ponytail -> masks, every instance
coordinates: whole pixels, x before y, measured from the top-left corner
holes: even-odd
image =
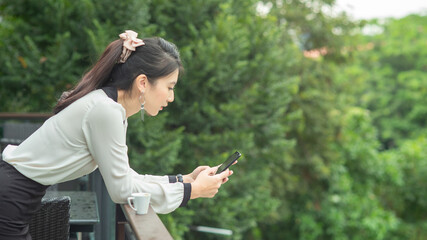
[[[148,38],[143,40],[145,45],[136,48],[124,63],[118,63],[123,50],[123,40],[119,39],[110,43],[100,58],[91,70],[87,72],[73,90],[63,93],[53,111],[56,115],[58,113],[78,99],[84,96],[94,90],[107,86],[114,87],[120,90],[131,91],[135,78],[141,74],[145,74],[149,82],[153,85],[160,78],[168,75],[177,70],[182,71],[183,69],[178,50],[174,44],[158,37]]]
[[[122,50],[123,40],[119,39],[110,43],[104,52],[91,70],[85,74],[79,83],[75,86],[73,90],[63,93],[60,98],[53,110],[54,114],[58,113],[65,108],[78,99],[84,96],[90,92],[103,86],[107,83],[110,78],[111,73],[113,69],[120,57]]]

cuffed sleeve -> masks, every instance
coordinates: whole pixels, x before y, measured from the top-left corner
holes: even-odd
[[[151,195],[150,204],[156,213],[164,214],[169,213],[173,211],[181,205],[184,199],[184,195],[185,191],[183,183],[166,183],[150,182],[146,182],[143,184],[135,184],[133,192],[149,192]],[[139,182],[141,182],[139,177],[135,176],[134,179]]]
[[[167,176],[169,177],[169,183],[176,183],[177,181],[176,175],[171,175]]]
[[[183,207],[187,205],[188,201],[190,200],[191,194],[191,183],[183,183],[184,187],[184,195],[181,205],[178,207]]]

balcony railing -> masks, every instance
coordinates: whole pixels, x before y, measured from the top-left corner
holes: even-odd
[[[129,207],[129,205],[123,204],[116,204],[116,240],[123,240],[127,239],[132,240],[136,239],[137,240],[154,239],[171,240],[173,239],[169,232],[160,219],[151,207],[149,207],[148,213],[141,215],[137,215],[134,210]]]
[[[13,119],[14,120],[24,120],[28,121],[33,120],[45,120],[54,115],[51,113],[22,113],[4,112],[0,112],[0,119],[9,120]]]

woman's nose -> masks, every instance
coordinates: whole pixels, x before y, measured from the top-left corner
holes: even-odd
[[[169,103],[170,102],[173,102],[174,100],[174,93],[172,90],[172,92],[168,98]]]

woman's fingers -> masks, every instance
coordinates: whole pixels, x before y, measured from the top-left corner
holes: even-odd
[[[226,170],[219,174],[217,174],[217,175],[221,180],[228,177],[229,176],[231,171],[228,169],[226,169]]]
[[[190,174],[193,179],[195,180],[200,173],[205,170],[209,168],[209,166],[200,166],[198,167]]]
[[[215,175],[216,171],[217,171],[217,167],[212,167],[214,168],[208,168],[202,171],[194,184],[193,184],[195,195],[193,198],[202,197],[211,198],[215,196],[218,192],[222,184],[226,183],[229,179],[228,177],[232,175],[233,173],[234,172],[228,169],[224,171],[221,173]]]
[[[217,172],[218,167],[213,167],[208,169],[207,168],[208,174],[208,175],[212,176],[215,175],[216,171]]]
[[[200,166],[196,168],[195,171],[196,172],[200,172],[209,168],[209,166]]]

